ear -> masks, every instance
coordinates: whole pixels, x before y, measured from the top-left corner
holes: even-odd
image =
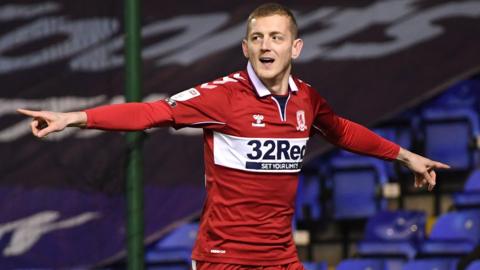
[[[298,39],[294,40],[292,48],[292,59],[295,59],[299,57],[302,49],[303,47],[303,40],[301,39]]]
[[[248,46],[247,41],[248,40],[244,39],[242,41],[242,50],[244,55],[248,60],[249,56],[248,51]]]

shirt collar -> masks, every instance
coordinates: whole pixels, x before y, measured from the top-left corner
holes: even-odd
[[[258,77],[255,72],[250,62],[248,62],[247,67],[248,76],[252,82],[255,89],[259,97],[264,97],[270,95],[271,95],[271,93]],[[290,91],[294,92],[298,92],[298,88],[296,84],[291,75],[289,77],[289,85]]]

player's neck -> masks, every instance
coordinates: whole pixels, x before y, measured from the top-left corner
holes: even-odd
[[[280,74],[274,78],[267,80],[262,80],[262,81],[269,91],[274,95],[286,95],[288,92],[289,86],[290,68],[288,68],[281,74]]]

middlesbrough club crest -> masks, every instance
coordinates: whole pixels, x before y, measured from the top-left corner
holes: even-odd
[[[305,118],[305,112],[303,110],[299,110],[298,112],[297,110],[296,117],[297,121],[297,125],[296,129],[299,131],[303,131],[307,130],[307,128]]]

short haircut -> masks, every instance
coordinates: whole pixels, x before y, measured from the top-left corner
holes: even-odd
[[[290,18],[290,28],[292,35],[293,39],[296,39],[298,34],[298,28],[296,20],[291,10],[284,6],[277,3],[267,3],[261,5],[251,12],[248,18],[247,23],[247,29],[246,36],[247,38],[250,28],[250,24],[253,19],[257,18],[266,17],[274,15],[278,15],[285,16]]]

